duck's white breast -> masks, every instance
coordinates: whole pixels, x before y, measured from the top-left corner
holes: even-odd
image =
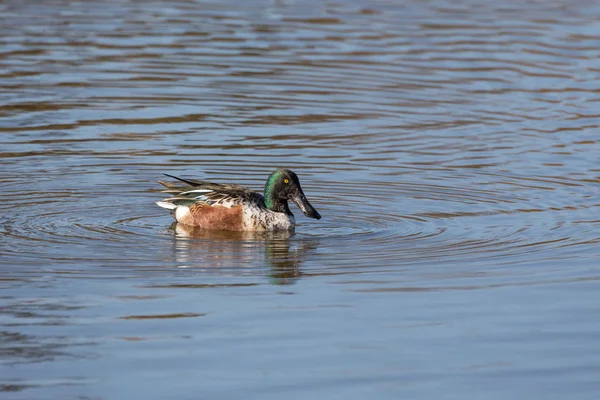
[[[295,229],[295,220],[294,216],[283,213],[274,212],[257,206],[252,204],[244,204],[244,229],[250,231],[290,231]]]

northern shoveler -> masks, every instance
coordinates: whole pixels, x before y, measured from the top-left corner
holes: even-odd
[[[303,192],[297,175],[289,169],[278,169],[270,175],[265,186],[264,195],[239,185],[213,183],[204,181],[183,179],[170,175],[164,174],[185,183],[189,186],[179,186],[168,182],[158,181],[167,188],[164,192],[175,196],[155,203],[159,206],[168,209],[179,223],[207,229],[238,231],[293,231],[295,227],[295,218],[288,206],[288,200],[293,201],[305,215],[319,220],[321,216],[308,201]]]

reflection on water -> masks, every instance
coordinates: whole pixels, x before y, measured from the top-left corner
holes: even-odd
[[[216,268],[220,270],[241,264],[248,260],[253,261],[260,257],[264,259],[264,264],[270,268],[269,274],[271,283],[280,285],[293,284],[302,275],[301,270],[302,260],[313,250],[317,249],[318,239],[290,240],[295,234],[288,232],[254,232],[220,231],[206,230],[174,222],[169,230],[174,234],[175,241],[175,259],[182,264],[179,268],[185,268],[187,263],[193,263],[201,260],[207,266],[203,268]]]
[[[596,318],[600,251],[600,142],[597,126],[600,7],[590,2],[389,1],[299,2],[262,0],[242,2],[54,1],[26,0],[0,3],[0,190],[0,392],[10,399],[123,398],[124,393],[151,399],[187,399],[198,393],[207,398],[321,398],[486,398],[595,399],[600,388],[595,347],[600,326]],[[327,218],[318,222],[299,216],[295,235],[203,232],[176,225],[154,204],[162,172],[261,189],[268,175],[278,166],[295,169],[312,201]]]

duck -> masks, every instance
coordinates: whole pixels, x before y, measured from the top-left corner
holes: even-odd
[[[286,231],[293,232],[295,228],[295,218],[288,205],[288,201],[293,201],[305,216],[319,220],[321,216],[317,210],[310,204],[304,193],[297,175],[292,170],[280,168],[271,173],[267,180],[264,190],[264,195],[240,185],[215,183],[206,181],[180,178],[169,174],[163,174],[187,185],[183,186],[173,182],[157,181],[166,188],[162,193],[170,193],[172,197],[156,202],[157,205],[168,210],[178,223],[203,229],[233,231]]]

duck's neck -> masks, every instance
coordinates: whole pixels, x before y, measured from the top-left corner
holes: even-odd
[[[288,201],[277,196],[277,194],[267,186],[265,189],[265,204],[268,209],[272,211],[277,212],[284,213],[288,215],[292,215],[288,205]]]

